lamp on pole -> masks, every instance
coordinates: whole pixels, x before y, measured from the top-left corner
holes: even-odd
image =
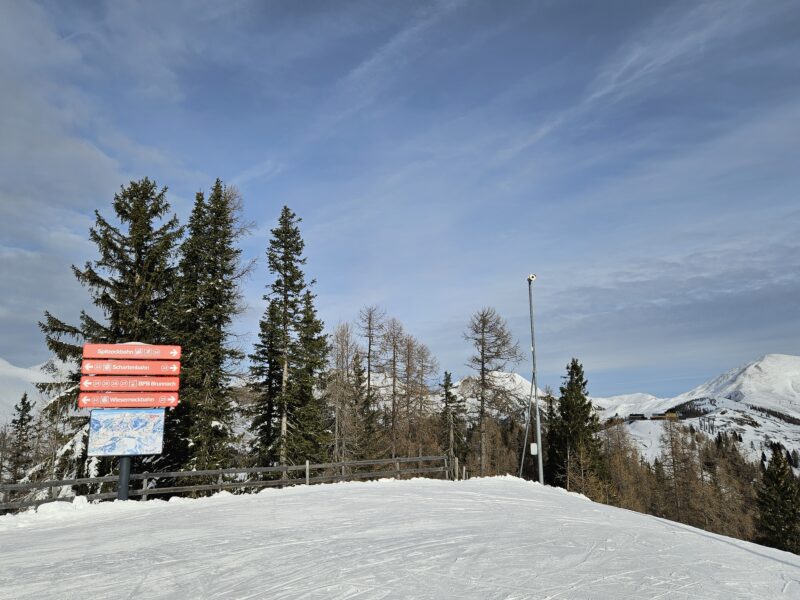
[[[543,467],[541,438],[540,415],[538,399],[537,373],[536,364],[533,308],[533,299],[532,286],[536,278],[536,274],[531,274],[527,277],[528,285],[529,306],[531,337],[532,375],[531,395],[534,400],[536,428],[536,451],[538,462],[538,475],[539,483],[543,485]],[[528,432],[530,421],[531,398],[529,398],[526,414],[526,425],[520,467],[519,476],[522,477],[525,454],[528,442]]]

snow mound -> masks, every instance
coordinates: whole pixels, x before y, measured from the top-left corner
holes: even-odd
[[[602,598],[800,598],[800,557],[640,514],[593,503],[578,495],[507,477],[456,482],[430,480],[386,481],[292,488],[245,496],[227,495],[198,500],[135,502],[66,506],[42,513],[0,517],[0,597],[18,600],[75,598],[114,599],[123,597],[160,598],[368,599]]]

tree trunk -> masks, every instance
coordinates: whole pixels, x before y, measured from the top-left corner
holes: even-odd
[[[449,431],[448,436],[449,446],[448,451],[448,455],[451,461],[451,465],[454,457],[454,426],[452,409],[448,411]]]
[[[282,398],[281,409],[280,454],[279,458],[280,466],[287,466],[287,432],[288,426],[287,403],[286,395],[288,379],[288,356],[285,354],[283,364],[283,372],[281,386],[281,394]],[[287,479],[287,472],[283,470],[281,476],[282,479]]]

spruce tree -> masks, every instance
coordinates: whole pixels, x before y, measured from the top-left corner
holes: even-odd
[[[551,389],[547,387],[542,401],[544,405],[543,417],[544,427],[543,435],[544,441],[544,448],[539,450],[544,452],[544,465],[545,483],[552,486],[557,485],[556,474],[559,468],[559,458],[556,446],[558,435],[559,418],[557,409],[558,401],[554,396]]]
[[[295,461],[322,454],[322,448],[327,444],[324,410],[320,399],[314,397],[314,387],[321,381],[320,374],[325,365],[328,344],[322,332],[323,326],[317,317],[309,288],[303,270],[306,260],[303,255],[304,245],[299,228],[300,219],[285,205],[279,218],[277,227],[271,230],[272,235],[267,251],[268,270],[274,278],[264,299],[268,301],[268,308],[260,324],[259,343],[253,356],[254,384],[261,394],[257,412],[253,423],[260,435],[255,444],[270,456],[277,455],[277,463],[283,466]],[[280,368],[279,388],[275,391],[274,370],[276,360]],[[265,413],[273,410],[273,415]]]
[[[32,437],[33,405],[28,398],[28,394],[24,393],[20,401],[14,408],[14,415],[11,422],[11,444],[8,468],[12,482],[18,482],[32,465],[33,442]]]
[[[180,247],[177,287],[172,304],[173,332],[184,349],[182,359],[181,403],[171,419],[169,453],[165,461],[169,466],[199,469],[211,469],[229,465],[233,455],[232,406],[229,382],[233,366],[243,357],[231,344],[231,322],[240,309],[240,295],[237,282],[248,269],[241,265],[238,241],[245,231],[240,222],[240,199],[236,189],[226,187],[217,178],[207,200],[198,192],[188,224],[186,237]]]
[[[587,383],[582,366],[577,359],[573,358],[567,367],[567,373],[564,377],[564,383],[560,388],[555,424],[548,424],[549,444],[548,456],[552,456],[551,468],[555,482],[569,490],[573,488],[571,479],[577,468],[582,474],[588,469],[593,471],[599,462],[599,442],[596,437],[599,427],[599,421],[588,398]]]
[[[757,487],[757,504],[758,512],[756,524],[758,540],[762,544],[791,552],[800,553],[800,487],[782,450],[777,444],[772,446],[772,454],[762,480]]]
[[[96,221],[88,236],[97,247],[99,257],[82,268],[73,266],[73,272],[80,283],[88,288],[92,302],[99,313],[97,318],[86,311],[81,311],[79,325],[70,325],[47,312],[39,325],[45,336],[47,345],[57,361],[65,363],[71,372],[54,383],[41,385],[39,389],[55,398],[43,409],[48,418],[62,421],[65,433],[62,442],[73,437],[78,449],[75,464],[59,466],[58,471],[67,469],[79,476],[84,475],[86,430],[87,416],[72,417],[77,400],[82,344],[86,342],[109,343],[140,342],[157,344],[173,342],[167,303],[175,287],[174,248],[182,233],[176,217],[171,215],[165,187],[159,190],[155,182],[145,178],[131,183],[114,196],[112,205],[116,218],[114,223],[95,211]],[[54,373],[58,372],[52,361],[51,366]]]
[[[322,395],[323,375],[326,366],[328,349],[327,336],[323,333],[324,325],[318,318],[313,302],[314,296],[308,289],[303,294],[301,312],[290,370],[289,399],[291,410],[291,428],[287,433],[287,458],[290,463],[295,464],[303,460],[309,460],[313,462],[324,462],[327,457],[330,436],[326,426],[328,418]]]
[[[276,425],[283,373],[283,362],[282,351],[287,345],[282,335],[280,311],[278,301],[273,299],[269,302],[266,312],[259,325],[259,337],[254,347],[254,351],[249,357],[251,361],[251,389],[255,392],[254,415],[252,429],[254,436],[253,446],[258,464],[269,465],[276,463],[278,458],[279,429]]]

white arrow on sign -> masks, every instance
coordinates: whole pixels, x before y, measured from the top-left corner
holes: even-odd
[[[176,356],[178,353],[176,349],[172,349],[170,352],[171,357],[172,356]]]
[[[175,400],[174,396],[170,396],[169,398],[168,396],[168,401],[170,402],[174,402]]]
[[[176,365],[172,365],[170,368],[171,371],[174,372],[178,369],[177,368]]]
[[[86,366],[87,370],[92,370],[94,366],[92,363],[87,363]]]
[[[82,399],[83,405],[88,404],[89,400],[89,398],[87,397],[83,397]]]

